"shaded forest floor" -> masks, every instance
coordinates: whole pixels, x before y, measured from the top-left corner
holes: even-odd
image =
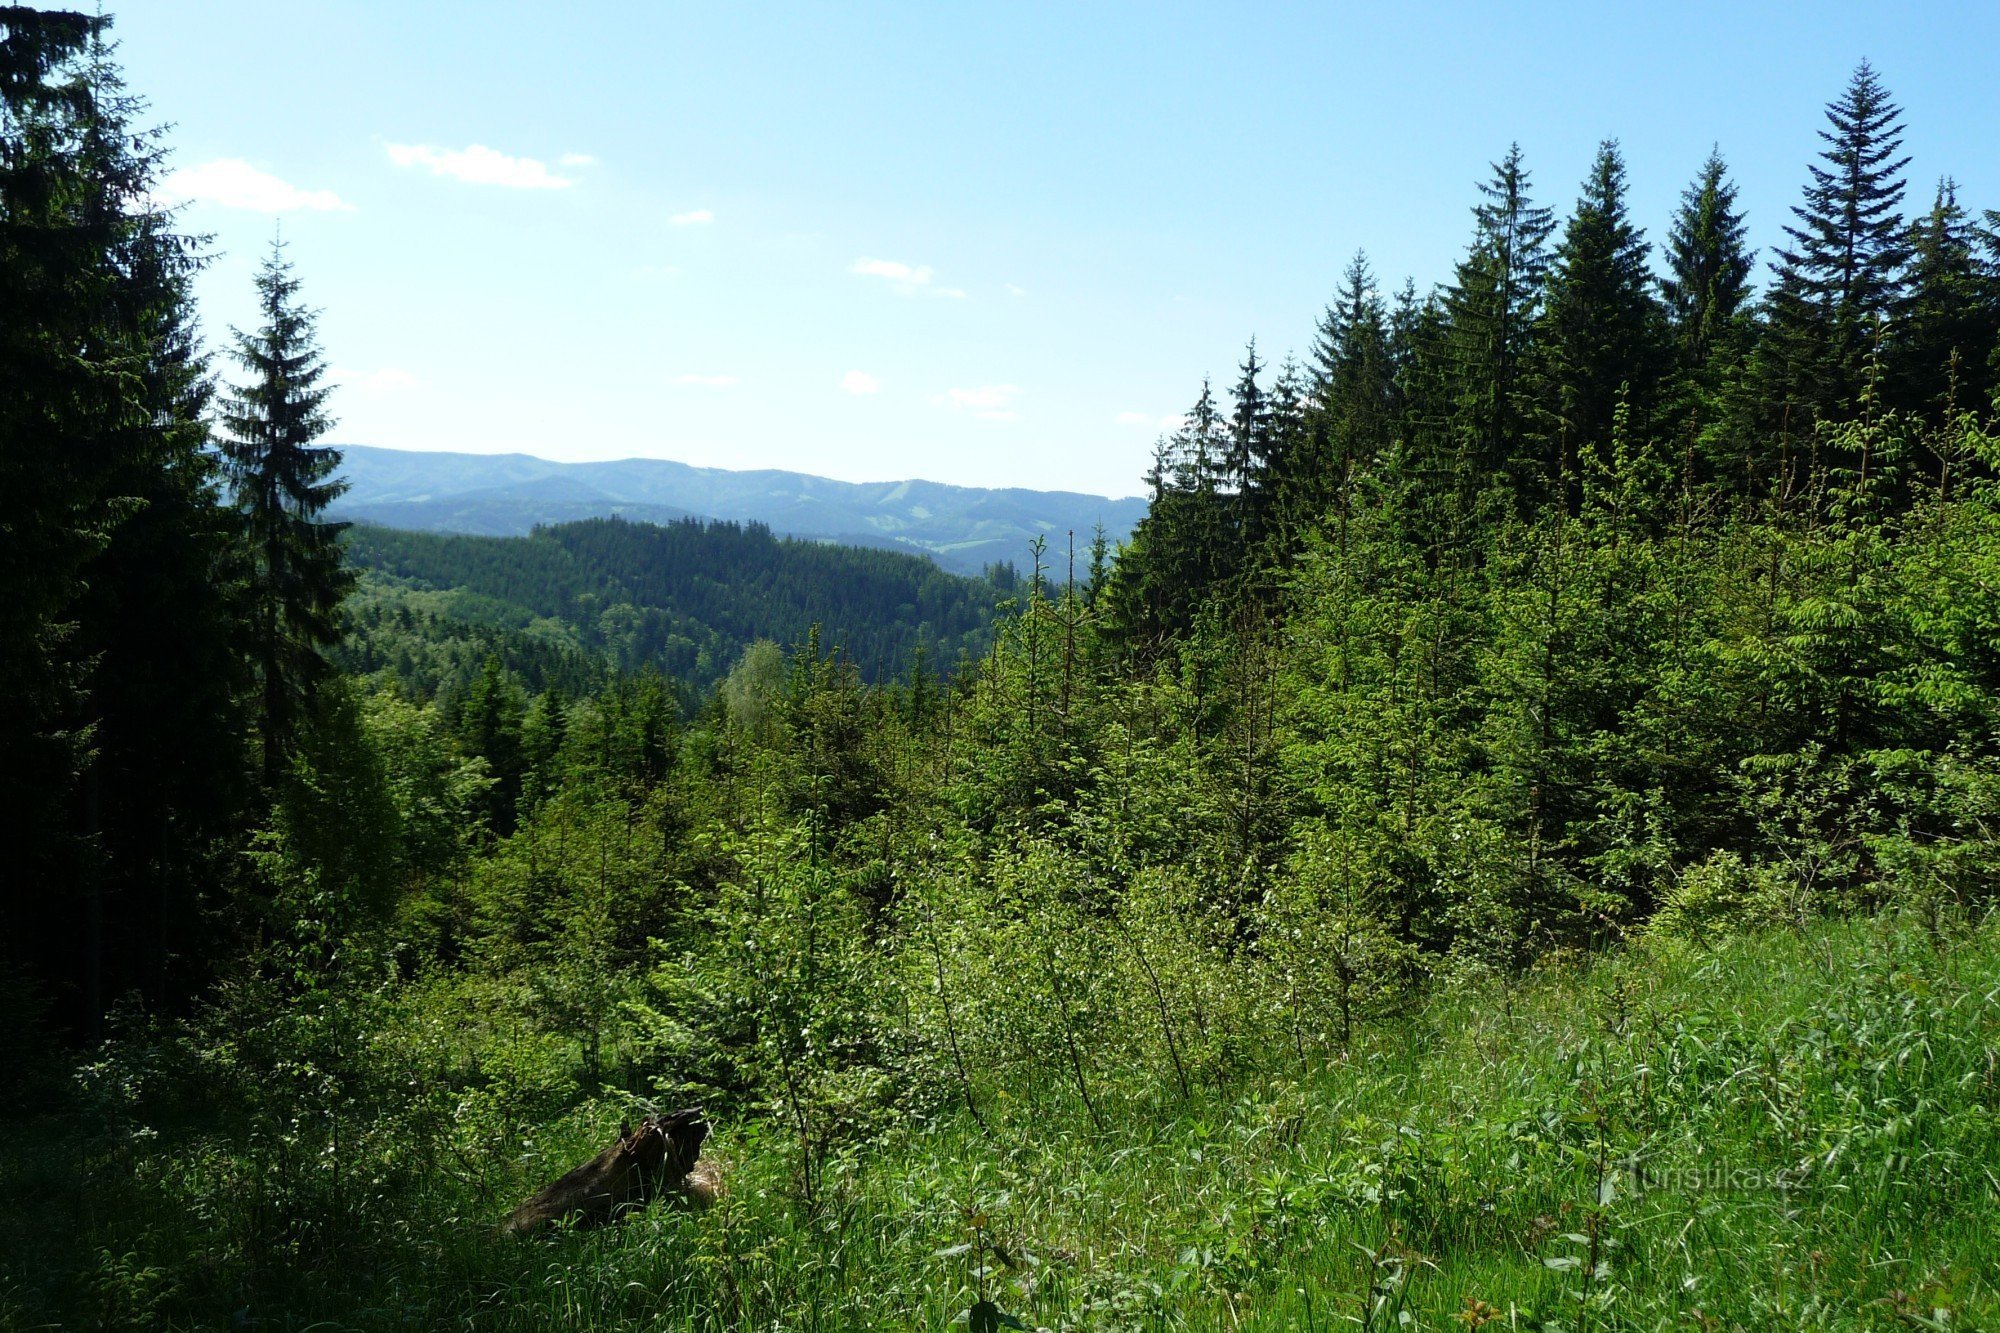
[[[1033,1328],[1976,1329],[2000,1327],[2000,936],[1994,923],[1949,940],[1891,921],[1848,921],[1694,946],[1651,944],[1544,972],[1512,988],[1445,989],[1408,1017],[1358,1035],[1348,1059],[1303,1069],[1290,1051],[1266,1051],[1239,1079],[1145,1108],[1119,1108],[1099,1132],[1085,1119],[988,1108],[989,1134],[967,1119],[906,1123],[828,1153],[809,1210],[798,1202],[798,1160],[777,1123],[723,1122],[712,1146],[729,1170],[728,1197],[706,1214],[657,1209],[612,1228],[525,1242],[498,1236],[492,1224],[554,1164],[592,1151],[622,1112],[614,1100],[583,1098],[552,1122],[522,1127],[522,1153],[482,1156],[442,1127],[423,1169],[399,1165],[388,1118],[357,1138],[342,1171],[286,1160],[283,1122],[238,1122],[198,1101],[17,1120],[0,1133],[0,1324],[8,1327],[945,1328],[981,1297]],[[130,1051],[84,1077],[98,1108],[136,1064]]]

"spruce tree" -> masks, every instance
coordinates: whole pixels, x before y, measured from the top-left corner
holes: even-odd
[[[127,222],[114,263],[120,272],[115,321],[133,347],[132,412],[108,438],[106,481],[126,511],[84,573],[88,591],[79,604],[79,645],[92,664],[87,709],[94,750],[84,777],[106,898],[115,905],[104,934],[108,986],[120,992],[138,985],[158,1005],[184,1000],[203,979],[227,879],[217,843],[239,831],[247,789],[241,761],[245,727],[230,515],[221,503],[208,423],[213,384],[196,328],[191,284],[200,260],[195,247],[142,193],[117,200]],[[161,162],[160,134],[136,128],[144,106],[125,90],[102,36],[91,58],[92,128],[87,139],[102,179],[151,182]]]
[[[93,1031],[110,998],[139,987],[157,1004],[184,997],[204,954],[200,932],[219,878],[207,854],[239,814],[240,729],[224,515],[214,491],[204,421],[208,390],[188,292],[198,249],[152,200],[162,157],[160,134],[138,125],[143,105],[123,88],[104,19],[0,7],[0,533],[0,820],[0,837],[27,893],[6,912],[8,946],[51,992],[58,1020],[75,1031]]]
[[[1549,264],[1547,242],[1555,224],[1549,209],[1534,204],[1530,179],[1519,144],[1513,144],[1502,161],[1493,165],[1494,177],[1479,186],[1484,201],[1474,207],[1475,235],[1466,258],[1460,262],[1446,300],[1450,323],[1450,357],[1456,382],[1458,428],[1467,451],[1468,480],[1477,485],[1510,469],[1521,432],[1523,367],[1531,342],[1531,332]]]
[[[1232,408],[1227,431],[1227,447],[1223,465],[1224,484],[1240,493],[1247,490],[1260,465],[1266,447],[1270,420],[1270,404],[1259,379],[1265,368],[1258,358],[1255,341],[1253,337],[1246,347],[1244,360],[1239,366],[1239,377],[1232,389]]]
[[[1895,313],[1910,247],[1899,209],[1904,195],[1901,113],[1866,60],[1856,70],[1842,96],[1825,109],[1831,127],[1819,133],[1828,146],[1811,170],[1803,202],[1793,208],[1798,223],[1785,228],[1791,244],[1779,250],[1771,302],[1777,390],[1790,402],[1821,416],[1843,417],[1858,396],[1876,326]]]
[[[1713,150],[1695,180],[1683,193],[1664,247],[1667,272],[1660,284],[1667,322],[1665,353],[1670,357],[1670,379],[1664,390],[1663,427],[1669,417],[1688,485],[1707,485],[1728,476],[1732,485],[1754,478],[1769,423],[1759,418],[1757,397],[1742,391],[1744,363],[1760,328],[1749,300],[1753,253],[1746,244],[1747,225],[1719,151]]]
[[[1212,493],[1221,485],[1227,448],[1224,437],[1225,423],[1209,380],[1204,378],[1201,393],[1173,438],[1174,486],[1178,490]]]
[[[1733,328],[1748,296],[1753,254],[1746,244],[1747,224],[1736,204],[1739,187],[1727,178],[1727,168],[1717,149],[1712,151],[1695,182],[1685,190],[1669,231],[1665,252],[1668,274],[1661,285],[1680,365],[1685,370],[1702,365]]]
[[[1652,297],[1647,244],[1626,210],[1626,170],[1615,140],[1602,142],[1555,257],[1537,339],[1540,377],[1546,496],[1574,500],[1574,460],[1586,453],[1608,462],[1613,415],[1622,400],[1643,419],[1651,404],[1658,368],[1657,346],[1658,313]]]
[[[519,687],[508,676],[498,655],[488,655],[480,674],[461,704],[459,730],[464,750],[483,759],[493,781],[482,800],[487,826],[497,836],[507,836],[515,830],[523,785],[525,762],[523,731],[524,704]]]
[[[1087,577],[1084,593],[1085,604],[1094,609],[1108,579],[1112,563],[1111,543],[1103,523],[1099,521],[1094,525],[1088,550],[1089,558]]]
[[[1425,306],[1436,299],[1435,295],[1419,300],[1414,280],[1407,277],[1388,308],[1387,325],[1387,338],[1390,362],[1396,395],[1400,400],[1404,395],[1402,377],[1413,363],[1416,345],[1416,328]]]
[[[234,356],[250,378],[229,400],[221,417],[228,434],[222,446],[228,480],[243,518],[250,582],[252,658],[258,676],[263,773],[267,786],[275,784],[318,683],[332,671],[325,653],[341,636],[340,606],[354,579],[344,564],[339,534],[349,525],[323,520],[323,510],[347,488],[336,476],[340,452],[314,443],[334,424],[324,409],[330,390],[321,384],[326,365],[317,343],[314,312],[299,304],[300,284],[277,242],[256,278],[264,324],[252,334],[236,330]]]
[[[1393,428],[1395,366],[1392,347],[1390,321],[1365,253],[1357,252],[1345,271],[1335,302],[1327,311],[1315,349],[1314,375],[1316,404],[1329,415],[1334,451],[1327,480],[1332,488],[1343,486],[1387,444]]]
[[[1107,619],[1117,640],[1144,658],[1169,649],[1173,637],[1185,631],[1230,566],[1225,559],[1234,549],[1231,509],[1236,499],[1223,491],[1223,462],[1228,449],[1228,423],[1221,413],[1210,383],[1205,379],[1200,396],[1177,431],[1161,441],[1147,478],[1155,488],[1151,505],[1111,570],[1106,596]]]
[[[1266,368],[1258,359],[1254,337],[1247,346],[1232,393],[1232,406],[1226,429],[1222,484],[1228,491],[1225,545],[1218,551],[1223,578],[1232,578],[1245,572],[1260,541],[1266,521],[1265,496],[1259,483],[1270,451],[1273,419],[1271,400],[1260,379]]]
[[[1434,558],[1459,539],[1461,528],[1491,476],[1476,472],[1472,435],[1463,426],[1460,409],[1461,365],[1455,354],[1448,292],[1417,301],[1412,283],[1406,283],[1391,314],[1391,350],[1396,369],[1397,433],[1390,452],[1374,469],[1388,486],[1406,535]]]
[[[1246,509],[1251,559],[1282,568],[1296,548],[1297,535],[1317,517],[1313,501],[1300,484],[1299,468],[1310,465],[1311,446],[1308,437],[1308,383],[1306,373],[1295,359],[1288,357],[1280,368],[1267,399],[1267,421],[1264,443],[1252,471]]]
[[[81,711],[89,665],[76,639],[87,564],[103,547],[124,507],[109,491],[107,434],[135,415],[127,390],[136,368],[128,342],[107,326],[118,279],[111,262],[123,220],[116,200],[95,200],[109,182],[94,181],[84,146],[90,103],[88,78],[77,66],[107,20],[9,7],[0,10],[0,535],[0,822],[21,894],[9,894],[8,945],[30,966],[48,943],[31,911],[76,917],[72,893],[41,892],[42,884],[75,887],[84,877],[79,861],[90,853],[72,836],[76,781],[88,758],[89,738]]]
[[[1994,385],[1991,359],[2000,348],[2000,293],[1978,258],[1974,228],[1958,201],[1955,181],[1940,180],[1931,209],[1909,227],[1908,247],[1911,255],[1906,294],[1899,306],[1891,363],[1890,400],[1907,410],[1935,414],[1950,408],[1984,408]]]

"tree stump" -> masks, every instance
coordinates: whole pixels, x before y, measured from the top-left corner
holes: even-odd
[[[621,1125],[617,1142],[539,1191],[510,1214],[502,1227],[508,1234],[525,1235],[571,1219],[578,1226],[601,1225],[632,1209],[642,1209],[662,1195],[704,1204],[714,1197],[718,1180],[712,1164],[699,1161],[699,1153],[710,1129],[698,1108],[647,1117],[636,1129],[627,1122]]]

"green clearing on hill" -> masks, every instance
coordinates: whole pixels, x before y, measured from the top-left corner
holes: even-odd
[[[0,1319],[9,1326],[594,1328],[946,1328],[985,1292],[999,1310],[1044,1328],[1973,1329],[2000,1326],[2000,1056],[2000,933],[1992,924],[1938,946],[1916,926],[1885,920],[1818,923],[1699,947],[1667,938],[1539,973],[1507,994],[1486,982],[1447,987],[1406,1020],[1363,1031],[1347,1058],[1298,1060],[1282,1042],[1255,1047],[1237,1072],[1172,1097],[1159,1076],[1104,1084],[1095,1130],[1054,1058],[1011,1093],[975,1073],[988,1129],[959,1112],[912,1116],[825,1163],[816,1212],[796,1204],[793,1157],[778,1126],[724,1121],[715,1148],[730,1166],[726,1202],[704,1215],[657,1209],[609,1229],[525,1243],[495,1236],[491,1224],[545,1175],[597,1145],[631,1104],[619,1095],[585,1096],[547,1124],[523,1124],[522,1106],[575,1095],[576,1048],[506,1029],[507,997],[417,986],[389,1003],[395,1022],[372,1039],[383,1104],[359,1108],[345,1184],[314,1178],[328,1163],[289,1157],[286,1127],[265,1143],[156,1095],[145,1118],[46,1122],[5,1142]],[[159,1050],[85,1073],[95,1087],[136,1079],[157,1092],[227,1053]],[[367,1231],[328,1232],[296,1209],[336,1188],[375,1193]],[[301,1150],[328,1106],[297,1106]]]

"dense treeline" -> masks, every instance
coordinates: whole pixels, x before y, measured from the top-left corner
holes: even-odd
[[[1325,519],[1393,501],[1397,525],[1435,554],[1477,563],[1482,543],[1503,519],[1578,512],[1591,478],[1631,465],[1650,469],[1654,495],[1678,486],[1710,521],[1771,510],[1827,478],[1862,472],[1868,462],[1836,427],[1892,414],[1929,429],[1989,411],[2000,370],[2000,212],[1975,222],[1947,177],[1922,215],[1904,219],[1900,113],[1865,63],[1828,114],[1827,142],[1761,300],[1753,293],[1746,224],[1719,154],[1705,162],[1668,227],[1656,274],[1652,248],[1626,206],[1625,168],[1615,140],[1604,142],[1560,231],[1552,210],[1536,204],[1522,153],[1513,148],[1481,185],[1472,238],[1451,282],[1421,298],[1410,283],[1385,300],[1364,255],[1353,259],[1306,362],[1287,361],[1273,378],[1252,344],[1225,403],[1206,386],[1180,431],[1162,441],[1151,474],[1154,513],[1121,567],[1120,627],[1137,643],[1186,630],[1203,600],[1270,584],[1260,573],[1286,568]],[[1900,511],[1921,482],[1949,494],[1954,458],[1915,455],[1891,461],[1883,498]]]
[[[1994,244],[1941,189],[1929,219],[1903,220],[1895,110],[1866,66],[1842,98],[1770,290],[1757,296],[1734,192],[1718,158],[1701,168],[1655,270],[1607,144],[1566,221],[1536,204],[1518,151],[1480,192],[1473,242],[1447,288],[1385,301],[1357,259],[1307,364],[1268,374],[1252,349],[1225,406],[1208,390],[1158,455],[1152,512],[1126,551],[1031,574],[982,641],[977,585],[886,555],[779,544],[757,529],[584,523],[504,542],[355,530],[346,549],[369,566],[340,679],[301,665],[346,577],[324,573],[289,611],[258,600],[277,570],[324,569],[325,526],[265,549],[222,522],[219,587],[265,609],[236,621],[226,737],[238,784],[260,788],[206,891],[235,927],[198,956],[215,980],[191,1016],[138,1005],[41,1100],[52,1116],[4,1142],[31,1180],[0,1219],[25,1262],[0,1271],[0,1315],[118,1322],[583,1323],[1002,1327],[1004,1303],[1050,1327],[1732,1327],[1975,1326],[2000,1310],[1987,1274],[1996,1131],[1991,984],[2000,556]],[[732,1190],[716,1213],[521,1246],[484,1225],[636,1110],[701,1103],[721,1127]],[[53,593],[5,669],[73,662],[74,689],[43,692],[49,720],[95,688]],[[1793,1193],[1719,1196],[1685,1180],[1740,1168]],[[289,475],[307,522],[325,458],[303,454]],[[987,644],[947,677],[915,649]],[[657,668],[727,671],[705,697]]]
[[[198,747],[227,742],[188,724],[203,702],[146,677],[131,652],[107,652],[128,624],[104,595],[103,576],[159,580],[131,610],[148,620],[164,660],[195,667],[213,652],[205,634],[221,617],[205,577],[219,556],[219,533],[209,517],[201,442],[170,426],[178,408],[199,408],[198,370],[191,365],[183,298],[190,256],[157,215],[129,209],[158,150],[130,123],[133,105],[94,56],[94,30],[87,21],[55,19],[23,33],[10,9],[0,53],[6,151],[0,163],[0,500],[0,818],[8,855],[9,931],[16,961],[53,946],[81,991],[101,995],[106,896],[183,892],[189,876],[170,862],[185,846],[139,849],[170,822],[210,825],[218,817],[200,792],[133,781],[122,753],[173,730]],[[108,883],[95,851],[125,845],[161,866],[142,884]],[[118,953],[135,955],[133,970],[158,974],[166,954],[120,934]],[[109,809],[133,814],[104,828],[105,784],[117,785]],[[49,882],[88,885],[45,905]],[[135,916],[153,922],[164,913],[142,899]],[[153,606],[178,600],[186,616],[158,615]],[[144,524],[116,522],[144,504]],[[84,762],[91,745],[102,748],[104,763]],[[69,64],[62,79],[43,77],[61,61]]]
[[[349,558],[361,566],[444,589],[465,590],[483,601],[459,603],[467,616],[493,615],[496,602],[573,627],[580,642],[628,671],[651,665],[698,693],[713,687],[747,645],[761,638],[801,644],[814,624],[828,626],[868,680],[904,674],[919,654],[947,664],[984,651],[995,604],[1006,590],[999,583],[946,573],[924,558],[894,552],[776,537],[763,525],[691,519],[662,525],[596,519],[541,528],[528,538],[453,536],[360,526],[348,535]]]
[[[154,198],[163,150],[113,63],[106,17],[0,8],[0,533],[0,839],[7,847],[5,1019],[17,1039],[49,1005],[56,1025],[72,1034],[94,1031],[108,1007],[128,996],[171,1007],[195,995],[247,916],[239,852],[312,704],[345,577],[318,510],[339,488],[323,480],[333,459],[311,444],[323,426],[311,319],[278,252],[259,276],[263,326],[234,340],[247,380],[223,407],[219,439],[212,434],[215,381],[197,335],[188,285],[202,254]],[[245,763],[252,742],[261,745],[262,766]]]
[[[1802,877],[1813,893],[1873,900],[1902,872],[1973,884],[1954,864],[1980,837],[1993,795],[1995,662],[1980,640],[2000,328],[2000,213],[1975,226],[1945,179],[1926,213],[1904,218],[1900,112],[1865,63],[1837,102],[1767,293],[1754,297],[1745,222],[1719,155],[1704,164],[1669,226],[1660,266],[1626,205],[1625,170],[1615,141],[1602,145],[1566,221],[1536,203],[1519,149],[1496,164],[1451,283],[1384,301],[1363,257],[1350,265],[1308,361],[1267,374],[1253,343],[1225,403],[1206,388],[1152,469],[1153,509],[1118,564],[1105,609],[1130,660],[1185,674],[1193,645],[1237,645],[1219,658],[1243,699],[1269,701],[1243,756],[1245,779],[1282,807],[1242,849],[1253,880],[1280,866],[1306,829],[1338,841],[1355,875],[1377,886],[1398,936],[1428,948],[1489,950],[1512,967],[1557,943],[1610,938],[1651,914],[1693,865]]]

